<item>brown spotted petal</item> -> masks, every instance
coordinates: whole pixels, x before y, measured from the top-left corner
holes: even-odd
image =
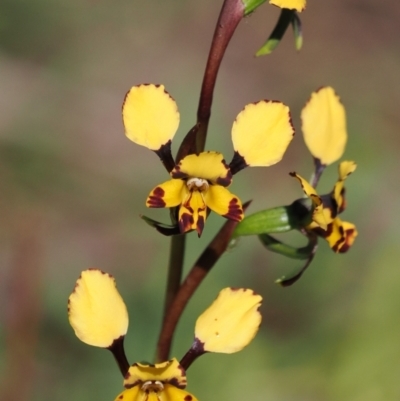
[[[192,192],[188,192],[188,194],[184,200],[179,210],[179,222],[180,232],[183,233],[188,232],[186,231],[196,230],[199,236],[201,236],[204,226],[207,215],[207,209],[202,193],[196,190]]]
[[[355,162],[351,161],[342,161],[339,166],[339,177],[336,183],[332,192],[332,196],[337,206],[338,214],[345,210],[346,204],[345,197],[345,193],[344,182],[348,176],[354,172],[357,166]]]
[[[318,228],[313,229],[313,231],[326,240],[333,251],[337,253],[342,253],[346,252],[352,245],[358,233],[354,224],[347,222],[341,221],[337,216],[328,226],[326,232]]]
[[[218,185],[211,185],[206,193],[204,197],[206,204],[210,209],[216,213],[221,215],[231,220],[237,221],[241,221],[243,219],[244,215],[242,204],[239,198],[223,187]]]
[[[179,179],[172,179],[161,184],[154,188],[150,193],[146,201],[146,206],[151,208],[155,208],[174,207],[179,205],[182,201],[186,195],[188,191],[184,181]]]
[[[290,175],[295,178],[299,181],[305,195],[309,197],[313,204],[313,211],[312,216],[313,224],[317,225],[323,229],[327,229],[327,223],[331,220],[327,220],[325,215],[321,197],[317,193],[313,187],[302,177],[298,174],[294,172],[291,172]]]

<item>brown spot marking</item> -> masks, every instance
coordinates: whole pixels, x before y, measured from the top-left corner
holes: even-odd
[[[118,398],[119,399],[123,399],[125,397],[121,394]]]
[[[345,233],[342,225],[341,227],[340,225],[339,229],[339,233],[341,237],[339,238],[332,248],[333,251],[337,253],[340,249],[342,245],[346,242],[346,238]]]
[[[179,179],[185,179],[189,177],[187,174],[181,171],[181,167],[180,162],[177,166],[176,164],[174,168],[171,172],[171,174],[172,178]]]
[[[166,206],[166,202],[162,199],[165,194],[165,191],[160,187],[156,187],[152,192],[147,201],[147,206],[149,207],[158,208],[162,208]]]
[[[345,231],[345,240],[341,247],[339,248],[338,252],[340,253],[344,253],[348,251],[352,244],[351,238],[352,240],[355,230],[356,229],[349,229]]]
[[[204,228],[205,221],[204,220],[203,216],[199,216],[197,222],[196,226],[196,230],[198,234],[198,237],[200,237]]]
[[[230,171],[232,175],[236,174],[237,173],[241,170],[247,167],[248,165],[245,160],[243,156],[238,153],[240,152],[235,151],[234,155],[230,163],[229,164]]]
[[[221,162],[224,167],[227,171],[227,173],[225,177],[218,177],[216,181],[217,184],[222,186],[225,187],[229,186],[231,184],[232,180],[232,174],[228,165],[225,160],[224,158]]]
[[[237,221],[241,221],[243,217],[243,210],[237,198],[233,198],[229,203],[228,209],[228,213],[223,216],[231,220]]]
[[[193,215],[188,213],[183,213],[180,220],[179,219],[179,224],[180,232],[183,233],[187,232],[187,231],[191,230],[191,228],[194,223]]]
[[[187,395],[184,397],[184,401],[191,401],[193,397],[191,395]]]

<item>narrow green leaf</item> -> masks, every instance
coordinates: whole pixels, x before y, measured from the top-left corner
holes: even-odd
[[[309,248],[309,254],[307,259],[304,265],[299,268],[297,268],[293,271],[289,275],[283,276],[275,281],[275,283],[279,284],[284,287],[290,286],[300,279],[301,277],[312,261],[314,257],[318,247],[317,240],[318,240],[317,236],[311,233],[307,233],[309,241],[305,248]]]
[[[271,236],[267,234],[260,234],[259,238],[263,244],[267,249],[271,251],[288,257],[294,259],[304,260],[309,258],[310,255],[313,250],[313,244],[309,242],[305,247],[298,248],[285,244]]]
[[[256,52],[256,56],[266,55],[269,54],[277,47],[286,31],[290,23],[292,23],[293,17],[295,13],[295,10],[282,9],[278,20],[276,25],[271,34],[267,40],[260,49]]]
[[[159,222],[148,217],[143,215],[139,215],[146,223],[152,227],[154,227],[157,231],[166,236],[179,235],[180,233],[179,226],[175,225],[171,225],[160,222]]]
[[[295,49],[299,51],[302,47],[303,43],[302,26],[301,21],[297,13],[295,12],[294,11],[291,23],[295,40]]]

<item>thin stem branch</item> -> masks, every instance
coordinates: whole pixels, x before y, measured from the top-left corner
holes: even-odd
[[[315,169],[310,181],[312,187],[315,188],[317,187],[319,180],[322,174],[325,169],[326,165],[321,164],[321,162],[319,159],[315,158],[314,159],[314,163]]]
[[[179,320],[189,300],[209,272],[227,248],[229,244],[231,236],[238,222],[230,220],[228,220],[222,227],[208,246],[203,252],[195,263],[191,270],[182,284],[171,304],[165,316],[157,347],[157,357],[158,361],[164,361],[168,359],[174,333]],[[245,210],[251,202],[248,202],[242,206]]]
[[[197,122],[199,126],[197,137],[197,152],[203,152],[205,145],[209,121],[211,114],[211,109],[215,85],[220,65],[226,49],[239,23],[244,16],[244,6],[241,0],[225,0],[220,13],[215,30],[207,62],[202,85],[197,114]]]

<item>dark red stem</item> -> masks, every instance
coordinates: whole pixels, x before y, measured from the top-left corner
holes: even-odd
[[[197,151],[200,152],[204,150],[206,140],[208,125],[211,114],[211,109],[215,85],[220,65],[226,49],[239,23],[244,16],[244,6],[241,0],[225,0],[222,7],[215,30],[209,54],[203,79],[200,97],[197,114],[197,122],[199,126],[197,136]]]

